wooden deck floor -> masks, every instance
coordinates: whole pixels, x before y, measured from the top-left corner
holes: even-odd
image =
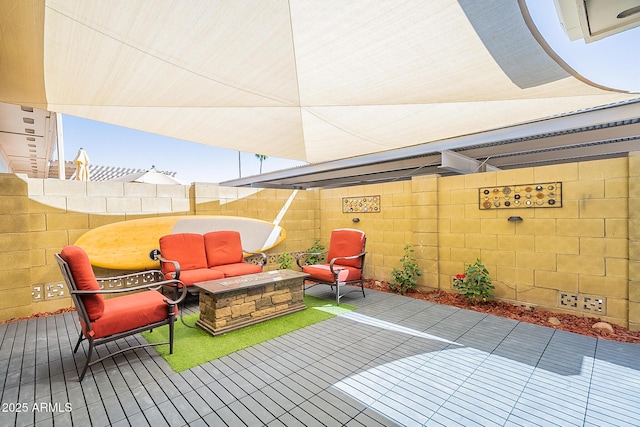
[[[85,355],[72,353],[78,332],[76,315],[70,313],[0,325],[0,426],[72,426],[143,425],[278,426],[421,426],[536,426],[619,426],[640,425],[640,345],[601,340],[479,313],[369,290],[365,299],[354,292],[343,300],[359,309],[176,374],[153,348],[129,352],[92,367],[82,383],[78,382],[78,368]],[[332,299],[327,287],[318,286],[309,293]],[[134,336],[119,345],[124,346],[143,340]]]

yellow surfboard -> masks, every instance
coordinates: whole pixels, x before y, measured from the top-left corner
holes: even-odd
[[[204,234],[210,231],[233,230],[240,232],[243,249],[250,252],[265,251],[281,243],[286,237],[286,231],[279,226],[268,222],[244,217],[222,216],[170,216],[130,220],[105,225],[91,230],[81,236],[75,243],[87,252],[92,265],[103,268],[125,270],[140,270],[158,268],[159,263],[150,259],[149,252],[154,249],[159,249],[159,238],[167,234],[184,233],[193,233]]]

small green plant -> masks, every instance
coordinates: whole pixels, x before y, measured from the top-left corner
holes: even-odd
[[[306,253],[307,252],[311,253],[306,260],[306,264],[312,265],[315,264],[320,264],[324,262],[325,258],[325,254],[321,253],[321,252],[325,251],[325,246],[321,244],[319,239],[315,239],[313,245],[307,249]]]
[[[402,269],[398,269],[394,268],[392,272],[393,280],[389,287],[393,291],[403,295],[408,291],[416,288],[418,277],[422,275],[422,271],[418,267],[415,257],[413,255],[414,250],[411,245],[407,244],[404,248],[405,255],[399,260],[402,264]]]
[[[280,254],[278,258],[279,268],[280,269],[291,269],[293,263],[293,259],[292,255],[285,251]]]
[[[466,296],[472,303],[486,302],[493,298],[493,291],[494,287],[488,271],[479,258],[474,263],[466,265],[464,274],[456,274],[453,283],[453,288],[461,294]]]

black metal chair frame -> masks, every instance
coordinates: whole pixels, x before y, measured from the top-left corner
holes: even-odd
[[[86,326],[86,336],[81,327],[78,340],[74,349],[74,355],[78,350],[81,343],[85,339],[89,341],[89,348],[85,364],[79,376],[79,381],[82,381],[89,367],[106,359],[127,351],[145,347],[169,344],[169,354],[173,353],[175,313],[175,306],[181,302],[186,296],[186,286],[176,279],[167,280],[119,289],[83,290],[78,289],[68,264],[59,254],[55,254],[59,266],[76,308],[78,315]],[[158,290],[164,286],[172,286],[178,293],[178,289],[183,289],[176,300],[164,299],[168,310],[167,318],[161,321],[119,333],[99,338],[93,338],[90,319],[82,300],[82,295],[101,294],[116,294],[144,290]],[[108,354],[95,360],[91,360],[95,347],[107,343],[148,330],[152,330],[163,325],[169,325],[169,341],[131,346]],[[101,279],[96,278],[99,284],[106,281],[134,279],[143,275],[148,275],[150,271],[141,272]]]

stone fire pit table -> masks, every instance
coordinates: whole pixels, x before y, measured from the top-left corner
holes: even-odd
[[[206,331],[215,336],[235,330],[270,319],[305,309],[303,294],[304,281],[308,274],[290,270],[276,270],[266,272],[195,283],[200,290],[199,298],[200,318],[196,324]]]

